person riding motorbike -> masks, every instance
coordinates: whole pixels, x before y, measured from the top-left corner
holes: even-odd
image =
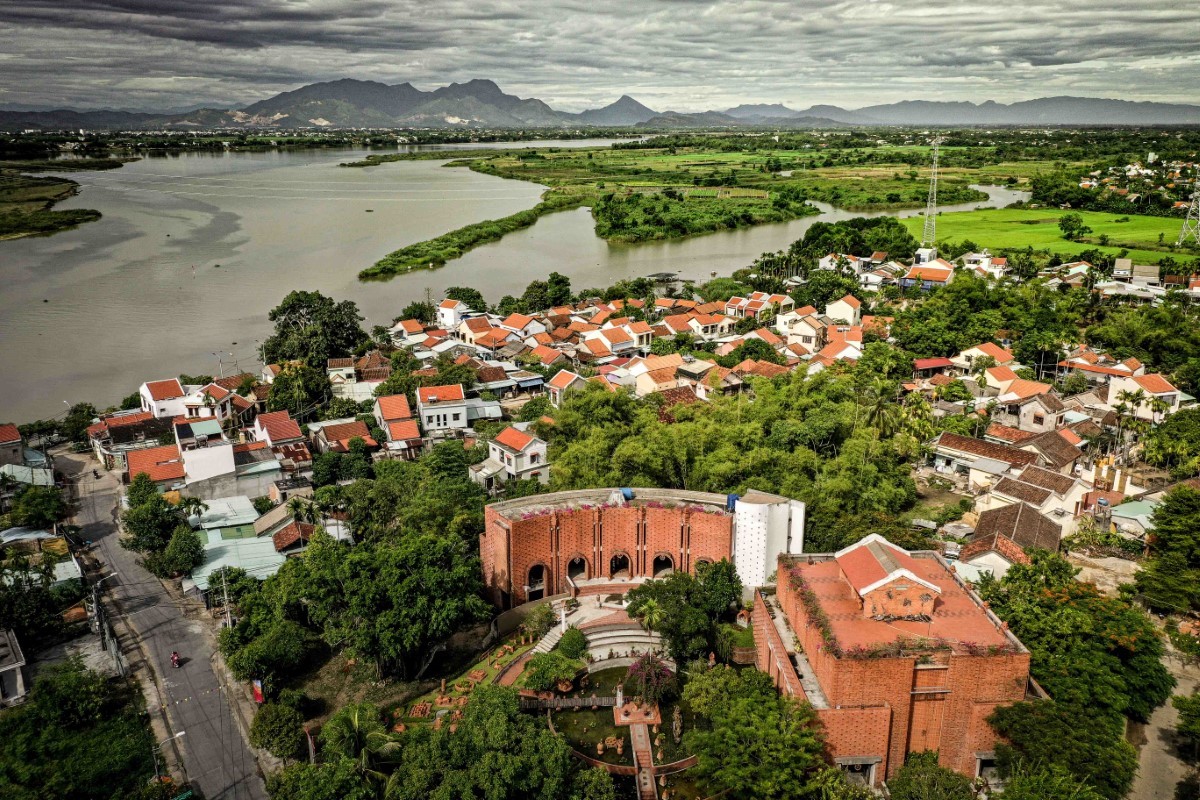
[[[180,668],[180,657],[178,653],[173,651],[170,657],[173,668]]]

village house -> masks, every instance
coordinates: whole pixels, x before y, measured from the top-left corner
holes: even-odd
[[[581,389],[586,386],[586,380],[576,373],[565,369],[554,375],[547,385],[547,391],[551,404],[556,407],[560,407],[568,391]]]
[[[861,324],[861,301],[852,295],[847,295],[826,305],[824,315],[832,320],[854,326]]]
[[[105,469],[123,472],[125,468],[125,456],[129,451],[159,446],[163,441],[173,437],[173,423],[171,419],[155,417],[151,411],[129,410],[103,416],[85,430],[93,452]]]
[[[463,318],[472,310],[465,304],[460,301],[451,299],[446,299],[439,303],[436,313],[436,321],[438,327],[447,331],[455,330]]]
[[[331,385],[334,397],[352,399],[358,403],[372,398],[377,387],[387,380],[391,374],[390,360],[378,351],[372,351],[359,358],[335,358],[327,360],[327,375]]]
[[[365,423],[353,418],[345,418],[311,423],[308,427],[313,446],[318,453],[332,452],[345,453],[349,451],[351,443],[354,439],[361,439],[369,451],[377,450],[379,446],[374,439]]]
[[[547,443],[528,432],[529,423],[518,423],[513,426],[507,427],[488,443],[488,458],[470,467],[471,479],[492,494],[502,489],[506,482],[520,480],[536,480],[543,484],[548,483]]]
[[[304,437],[299,425],[292,418],[289,412],[285,410],[261,414],[255,419],[254,424],[248,431],[253,441],[262,441],[272,446],[293,442],[303,441]]]
[[[184,388],[178,379],[177,378],[145,382],[139,388],[139,394],[142,410],[152,413],[157,417],[165,417],[172,418],[185,415],[184,399],[186,395]]]
[[[1178,411],[1185,402],[1189,404],[1193,403],[1195,399],[1182,393],[1161,374],[1151,373],[1133,376],[1111,376],[1109,382],[1108,406],[1114,409],[1123,402],[1122,396],[1137,396],[1146,398],[1140,403],[1128,401],[1125,404],[1130,406],[1129,413],[1139,419],[1157,423]]]
[[[1078,518],[1087,511],[1086,496],[1092,490],[1092,486],[1077,478],[1041,466],[1029,465],[1016,476],[1007,475],[1002,476],[983,491],[976,500],[975,510],[979,512],[1001,508],[1005,506],[1023,503],[1049,518],[1062,529],[1063,536],[1074,532]]]
[[[980,514],[974,532],[960,551],[957,569],[967,580],[978,581],[985,572],[998,579],[1003,578],[1013,564],[1029,564],[1030,560],[1025,551],[1029,549],[1058,550],[1062,536],[1061,526],[1025,502],[1017,502],[987,510]]]
[[[0,425],[0,464],[24,465],[24,440],[15,424],[7,423]]]
[[[774,314],[786,313],[794,308],[795,302],[791,297],[785,294],[770,294],[756,290],[747,297],[734,296],[725,302],[723,311],[725,315],[737,318],[751,317],[756,318]]]
[[[943,259],[935,259],[929,262],[914,264],[899,281],[899,285],[903,288],[910,288],[914,287],[926,290],[942,287],[950,283],[954,277],[954,266]]]
[[[935,471],[944,474],[961,476],[968,480],[969,485],[990,485],[999,465],[999,474],[1012,473],[1038,461],[1038,454],[1010,446],[947,432],[943,432],[931,441],[931,463]]]
[[[1013,367],[1016,363],[1014,355],[1009,351],[991,342],[987,342],[967,348],[951,358],[954,368],[962,375],[970,374],[974,368],[974,363],[981,358],[992,358],[995,366],[1006,367]]]

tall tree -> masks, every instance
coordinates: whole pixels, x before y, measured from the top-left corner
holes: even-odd
[[[349,356],[369,338],[361,326],[362,317],[353,301],[337,302],[319,292],[295,290],[289,293],[279,306],[270,311],[268,317],[275,325],[275,333],[263,343],[263,359],[268,363],[280,363],[293,360],[300,360],[310,367],[324,371],[328,358]]]

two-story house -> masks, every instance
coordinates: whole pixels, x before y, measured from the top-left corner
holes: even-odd
[[[506,482],[516,480],[537,480],[543,484],[548,482],[547,443],[528,432],[529,423],[520,423],[502,430],[489,444],[489,454],[486,460],[470,467],[472,480],[491,492],[499,490]]]
[[[153,413],[157,417],[167,417],[171,418],[185,415],[184,399],[187,393],[178,379],[173,378],[143,383],[139,388],[139,394],[142,410]]]
[[[855,327],[861,323],[861,300],[849,294],[826,305],[825,316],[833,320],[843,322]]]

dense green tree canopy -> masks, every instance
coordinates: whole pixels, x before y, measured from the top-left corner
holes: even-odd
[[[360,325],[362,318],[356,304],[351,301],[337,302],[319,292],[296,290],[289,293],[280,304],[269,312],[268,319],[275,324],[275,333],[263,343],[263,358],[268,363],[281,363],[293,360],[303,361],[306,365],[323,372],[328,358],[349,356],[369,338]]]
[[[1171,613],[1180,613],[1200,607],[1200,492],[1188,486],[1179,486],[1167,494],[1154,511],[1152,520],[1154,528],[1149,547],[1150,557],[1136,576],[1136,586],[1150,608]]]
[[[1169,697],[1174,682],[1160,660],[1164,652],[1160,634],[1144,611],[1122,599],[1105,597],[1093,585],[1074,580],[1075,569],[1060,555],[1039,551],[1033,554],[1031,565],[1014,565],[1001,581],[984,581],[980,593],[1031,652],[1031,673],[1057,702],[1091,708],[1118,718],[1124,714],[1143,721]]]

